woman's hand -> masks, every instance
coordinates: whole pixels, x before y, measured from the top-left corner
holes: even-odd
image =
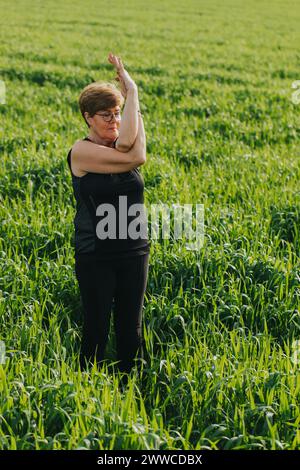
[[[108,57],[109,62],[114,66],[117,72],[117,77],[116,75],[115,80],[119,81],[121,86],[121,92],[124,98],[126,98],[127,94],[127,92],[131,89],[137,89],[137,86],[133,79],[131,78],[129,74],[125,69],[122,62],[121,58],[114,55],[114,54],[110,53]]]

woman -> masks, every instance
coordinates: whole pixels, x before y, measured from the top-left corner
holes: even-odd
[[[98,366],[103,361],[110,327],[111,308],[114,299],[114,320],[118,366],[120,371],[129,373],[137,359],[144,359],[142,329],[142,310],[147,280],[150,245],[147,235],[147,223],[143,197],[144,181],[138,169],[146,160],[146,142],[143,121],[139,106],[137,86],[125,69],[120,58],[109,53],[108,61],[116,68],[121,93],[113,83],[92,83],[84,88],[79,97],[80,111],[89,129],[89,136],[75,142],[68,154],[68,163],[71,171],[74,194],[76,200],[75,231],[75,270],[80,290],[83,307],[84,319],[80,357],[80,365],[82,369],[96,360]],[[132,214],[137,206],[138,218]],[[122,118],[120,112],[125,100]]]

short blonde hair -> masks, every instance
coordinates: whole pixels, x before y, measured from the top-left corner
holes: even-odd
[[[118,106],[122,107],[124,103],[124,98],[120,91],[115,84],[107,82],[93,82],[85,87],[82,91],[80,95],[78,100],[81,113],[88,127],[90,127],[89,123],[85,119],[84,113],[87,111],[92,118],[96,112],[109,109]]]

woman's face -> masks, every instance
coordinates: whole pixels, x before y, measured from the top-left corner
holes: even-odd
[[[97,135],[103,139],[107,140],[111,140],[113,141],[117,138],[119,134],[119,130],[121,119],[121,111],[120,106],[116,106],[116,107],[103,110],[97,112],[93,117],[89,117],[87,112],[85,114],[91,127]],[[107,120],[109,115],[111,119],[110,121],[105,120],[104,117],[107,116]],[[114,114],[112,117],[112,112]]]

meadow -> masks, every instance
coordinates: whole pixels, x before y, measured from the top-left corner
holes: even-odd
[[[224,0],[150,1],[96,1],[0,1],[0,78],[6,85],[6,102],[0,106],[0,338],[6,345],[6,358],[0,366],[0,449],[300,449],[300,347],[299,283],[300,279],[300,216],[299,166],[300,105],[292,102],[292,83],[299,79],[300,4],[292,1]],[[112,81],[115,75],[107,59],[109,51],[121,56],[127,69],[137,83],[147,139],[147,163],[140,169],[145,182],[145,206],[161,203],[204,204],[205,225],[204,246],[198,251],[189,250],[183,240],[152,240],[143,325],[147,356],[143,379],[132,373],[126,391],[119,390],[118,376],[105,367],[81,373],[79,361],[82,316],[79,290],[74,271],[73,228],[75,205],[66,155],[75,141],[88,135],[76,101],[83,87],[94,80]],[[113,365],[115,351],[114,332],[112,327],[106,356]]]

